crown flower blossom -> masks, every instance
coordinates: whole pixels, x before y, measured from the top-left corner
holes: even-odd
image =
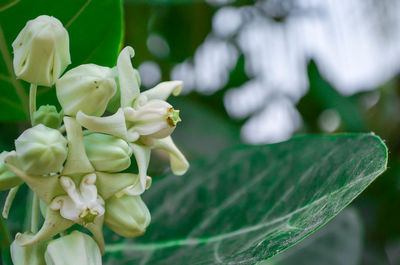
[[[13,65],[16,76],[21,79],[30,83],[50,87],[55,83],[62,73],[71,62],[69,48],[69,38],[68,33],[59,20],[51,16],[43,15],[29,21],[19,34],[12,44],[14,55]]]
[[[31,230],[17,233],[11,247],[11,257],[15,265],[31,264],[50,265],[75,264],[100,265],[105,249],[103,230],[104,224],[121,237],[133,238],[144,234],[151,221],[150,211],[140,196],[152,186],[152,178],[147,174],[152,149],[162,149],[168,152],[172,171],[176,175],[183,175],[189,169],[189,164],[170,136],[181,121],[179,111],[166,101],[170,95],[179,95],[183,85],[181,81],[163,82],[144,92],[140,91],[140,77],[138,71],[132,67],[131,58],[135,55],[132,47],[125,47],[118,56],[117,65],[111,68],[94,64],[83,64],[69,70],[61,76],[70,61],[68,33],[57,19],[47,16],[40,16],[27,23],[14,42],[14,67],[17,77],[31,83],[29,98],[29,110],[31,127],[25,130],[15,141],[15,150],[0,152],[0,190],[9,190],[3,209],[3,217],[7,218],[14,199],[21,185],[26,184],[33,193],[31,201]],[[42,105],[36,108],[37,86],[54,86],[56,95],[61,107],[60,111],[53,105]],[[84,227],[90,234],[74,231],[76,225]]]

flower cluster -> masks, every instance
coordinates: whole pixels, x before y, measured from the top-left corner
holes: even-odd
[[[14,68],[17,78],[31,83],[30,106],[32,127],[23,132],[15,142],[15,151],[0,153],[0,190],[11,189],[3,213],[6,218],[14,195],[21,184],[26,183],[40,200],[40,209],[45,220],[40,230],[17,234],[11,248],[14,264],[27,264],[20,260],[36,259],[43,260],[42,264],[56,264],[61,252],[57,253],[57,248],[69,248],[78,252],[87,251],[84,255],[74,254],[70,259],[92,256],[91,261],[74,260],[67,264],[101,264],[100,252],[104,254],[103,223],[120,236],[133,238],[143,234],[150,222],[150,214],[140,195],[151,186],[151,178],[146,174],[152,149],[163,149],[169,153],[171,169],[177,175],[184,174],[190,165],[173,142],[170,136],[180,119],[179,114],[166,100],[171,94],[178,95],[182,88],[182,81],[164,82],[149,90],[140,92],[140,76],[130,63],[135,51],[127,46],[120,52],[116,66],[112,68],[91,64],[80,65],[62,74],[70,63],[68,32],[57,19],[47,16],[40,16],[26,24],[12,45],[14,50]],[[56,94],[62,109],[59,113],[54,105],[44,105],[36,109],[36,90],[38,85],[51,87],[55,85]],[[97,244],[89,243],[93,239],[87,235],[77,231],[54,240],[53,236],[64,232],[74,224],[87,227]],[[125,172],[131,165],[132,157],[137,162],[137,174]],[[89,245],[84,248],[77,248],[79,244]]]

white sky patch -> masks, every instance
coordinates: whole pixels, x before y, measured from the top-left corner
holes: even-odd
[[[141,78],[142,85],[149,88],[150,87],[154,86],[161,81],[161,70],[158,64],[154,62],[150,61],[144,61],[138,68],[139,73]]]
[[[170,49],[168,44],[163,37],[157,34],[150,34],[146,42],[148,50],[154,55],[160,58],[166,58],[169,56],[170,50]]]
[[[269,103],[261,112],[254,115],[243,125],[241,132],[244,141],[250,144],[275,143],[289,139],[294,132],[299,129],[302,123],[300,115],[297,110],[289,100],[285,98],[277,98]]]
[[[307,64],[310,59],[314,59],[322,75],[343,95],[351,95],[355,93],[374,89],[400,72],[400,1],[392,0],[371,1],[359,0],[299,0],[283,1],[271,0],[265,1],[259,0],[253,5],[241,7],[222,7],[216,13],[213,19],[213,30],[196,52],[193,66],[194,86],[199,93],[210,94],[224,87],[239,55],[234,44],[243,52],[245,60],[245,71],[252,80],[237,88],[231,88],[225,96],[224,103],[228,113],[235,118],[241,119],[254,115],[243,128],[242,132],[245,139],[255,138],[257,143],[275,142],[279,137],[272,132],[280,131],[283,140],[297,128],[295,123],[292,127],[278,122],[278,129],[266,128],[274,124],[261,119],[272,119],[268,113],[272,113],[271,106],[277,108],[277,117],[291,117],[274,103],[274,98],[286,97],[291,108],[295,110],[295,105],[308,90]],[[277,22],[269,18],[264,14],[289,15],[283,21]],[[224,4],[224,0],[208,1],[214,4]],[[297,122],[293,117],[289,122]],[[254,125],[257,120],[261,125]]]
[[[255,79],[247,82],[239,88],[233,88],[228,91],[224,96],[224,104],[227,111],[230,116],[237,119],[242,119],[246,118],[259,109],[266,100],[269,94],[269,91],[265,89],[263,82]]]
[[[220,37],[227,38],[232,37],[238,30],[242,23],[242,16],[240,10],[240,9],[233,7],[223,7],[216,12],[213,18],[212,23],[213,27],[213,31],[216,35]]]
[[[183,63],[178,64],[174,66],[171,72],[171,80],[179,80],[183,81],[184,85],[183,87],[182,94],[186,94],[193,90],[195,88],[196,82],[196,78],[194,70],[194,66],[188,61],[184,61]]]
[[[233,69],[237,61],[238,53],[235,47],[230,43],[214,38],[208,38],[197,50],[195,54],[194,61],[196,80],[196,87],[197,91],[207,94],[211,94],[225,86],[229,78],[230,71]]]

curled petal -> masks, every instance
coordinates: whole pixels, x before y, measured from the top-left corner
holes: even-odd
[[[96,182],[99,194],[106,200],[110,197],[124,189],[133,186],[138,187],[138,189],[142,189],[141,188],[139,177],[137,174],[127,173],[116,173],[96,172],[97,178],[97,182]]]
[[[93,237],[97,243],[100,249],[102,256],[105,252],[105,245],[103,233],[104,215],[101,215],[96,218],[93,223],[90,223],[86,225],[86,228],[92,233]]]
[[[21,246],[27,246],[36,244],[48,239],[65,230],[72,226],[74,223],[73,221],[63,218],[59,213],[48,208],[46,213],[46,217],[44,223],[39,232],[34,235],[17,233],[15,241]]]
[[[68,177],[61,177],[60,180],[61,184],[69,196],[59,196],[55,198],[49,206],[53,210],[59,210],[62,217],[68,219],[85,226],[90,223],[94,222],[98,218],[104,214],[104,201],[97,193],[97,189],[95,185],[96,179],[96,175],[93,173],[85,176],[81,181],[79,191],[76,188],[74,181]]]
[[[150,100],[154,99],[165,100],[172,94],[175,96],[179,95],[182,91],[183,83],[182,81],[166,81],[168,82],[163,82],[159,84],[153,88],[145,91],[141,94],[146,96]]]
[[[106,117],[101,117],[89,116],[80,111],[77,114],[76,118],[78,123],[84,127],[92,131],[102,133],[113,135],[121,138],[126,139],[127,137],[127,129],[125,121],[124,111],[120,108],[116,113],[110,116]]]
[[[43,201],[49,204],[54,197],[61,195],[65,193],[60,184],[57,176],[50,176],[46,177],[40,176],[32,176],[25,173],[21,168],[20,162],[14,150],[7,155],[5,159],[5,163],[8,169],[23,180]]]
[[[139,185],[134,185],[130,187],[125,190],[127,194],[134,195],[139,195],[143,193],[146,189],[147,175],[147,171],[149,163],[151,151],[150,147],[145,146],[136,144],[131,144],[131,147],[133,151],[133,153],[137,162],[139,174]]]
[[[134,99],[140,95],[140,89],[138,83],[137,77],[135,71],[132,66],[131,59],[134,55],[134,51],[132,47],[126,46],[120,53],[117,63],[118,74],[120,89],[121,97],[120,95],[121,101],[121,107],[126,107],[132,105]]]
[[[185,174],[189,167],[189,163],[188,162],[182,153],[176,146],[173,141],[171,137],[165,137],[167,138],[159,139],[154,139],[154,143],[153,148],[156,149],[161,149],[167,151],[169,154],[171,168],[174,174],[177,175],[181,175]]]
[[[64,117],[64,123],[66,128],[68,143],[68,154],[67,158],[66,163],[62,172],[63,175],[78,174],[86,173],[90,172],[94,172],[94,169],[89,160],[87,156],[85,151],[83,137],[82,128],[75,119],[68,117]]]

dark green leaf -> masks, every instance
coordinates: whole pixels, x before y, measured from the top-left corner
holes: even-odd
[[[370,134],[345,134],[332,136],[308,136],[298,137],[283,143],[258,147],[240,147],[209,158],[194,164],[186,175],[182,176],[169,175],[155,182],[150,190],[144,194],[144,201],[148,204],[152,217],[152,223],[144,236],[134,241],[129,240],[108,245],[106,261],[111,265],[117,258],[120,264],[165,264],[253,264],[271,257],[300,241],[330,220],[357,196],[380,174],[386,169],[387,159],[387,149],[379,138]]]
[[[356,210],[349,208],[342,212],[324,227],[285,252],[267,261],[262,262],[258,265],[346,265],[359,265],[361,260],[363,229],[361,220]]]
[[[120,0],[72,0],[63,2],[50,0],[14,0],[0,3],[0,120],[4,121],[19,120],[27,120],[27,82],[16,80],[12,65],[12,49],[11,44],[19,32],[25,25],[27,21],[44,14],[53,16],[59,19],[67,29],[69,33],[72,64],[69,68],[85,63],[94,63],[106,66],[114,66],[122,40],[122,5]],[[39,88],[38,95],[38,104],[57,104],[54,89],[46,88]]]

